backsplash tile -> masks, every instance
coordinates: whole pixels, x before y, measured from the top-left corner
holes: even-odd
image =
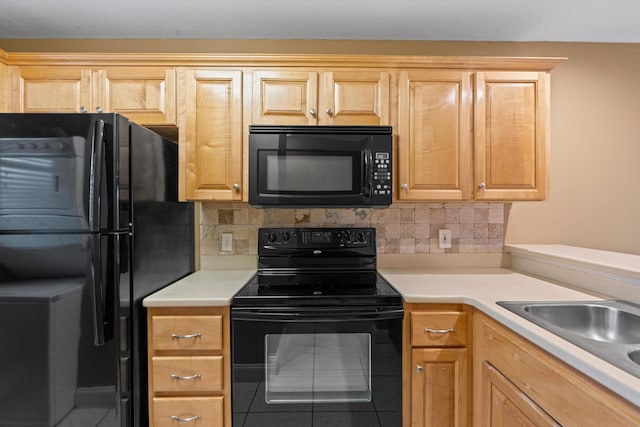
[[[257,255],[258,228],[266,227],[376,227],[378,254],[470,253],[502,253],[504,238],[505,203],[409,203],[395,204],[388,208],[350,208],[256,209],[245,203],[226,203],[202,202],[201,206],[200,249],[202,255]],[[443,228],[450,229],[452,236],[452,248],[440,249],[438,245],[438,231]],[[220,235],[224,232],[233,232],[233,252],[220,252]]]

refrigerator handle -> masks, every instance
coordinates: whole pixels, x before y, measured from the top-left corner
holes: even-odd
[[[101,203],[103,179],[104,157],[104,144],[105,146],[104,132],[105,124],[103,120],[97,120],[95,124],[94,133],[94,137],[92,142],[91,163],[91,169],[89,195],[89,214],[90,228],[94,230],[101,228],[100,218],[101,212]]]
[[[91,267],[90,278],[90,287],[92,294],[93,332],[95,346],[102,346],[113,338],[114,334],[115,310],[115,302],[118,297],[118,289],[120,281],[120,233],[102,235],[92,235],[90,245],[90,263]]]
[[[102,260],[102,236],[98,235],[92,235],[90,243],[90,273],[89,278],[91,282],[90,287],[92,294],[93,331],[94,339],[95,346],[103,346],[105,343],[104,302],[103,274],[102,269],[103,265]]]

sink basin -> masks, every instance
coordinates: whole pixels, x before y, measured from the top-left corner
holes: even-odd
[[[640,315],[634,314],[615,307],[605,305],[587,304],[580,305],[575,304],[531,304],[524,307],[526,312],[568,331],[592,340],[626,344],[640,344]]]
[[[640,378],[640,306],[622,301],[610,301],[586,301],[564,302],[500,301],[497,304],[614,365],[639,378]]]

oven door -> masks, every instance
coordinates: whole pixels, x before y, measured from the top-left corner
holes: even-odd
[[[268,310],[232,309],[232,402],[234,427],[298,427],[325,426],[358,427],[402,427],[402,307],[388,311],[359,309],[355,311],[331,308],[315,308],[311,311],[274,309]]]

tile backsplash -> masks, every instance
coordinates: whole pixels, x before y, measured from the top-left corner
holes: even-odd
[[[263,227],[376,227],[378,254],[477,253],[499,253],[503,251],[506,203],[409,203],[395,204],[388,208],[354,208],[264,209],[252,208],[246,203],[226,203],[202,202],[201,206],[200,225],[200,255],[257,255],[258,228]],[[452,247],[448,249],[439,249],[438,244],[439,229],[451,229]],[[221,233],[233,233],[233,251],[221,251]]]

